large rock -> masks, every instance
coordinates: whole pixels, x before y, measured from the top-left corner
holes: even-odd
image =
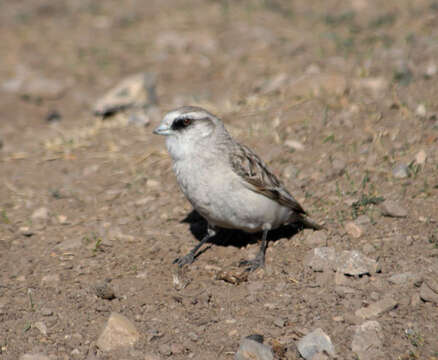
[[[270,347],[250,338],[244,338],[241,342],[238,350],[235,356],[235,360],[273,360],[274,358],[273,352]]]
[[[432,302],[438,305],[438,281],[433,279],[429,279],[424,282],[423,283],[420,289],[420,295],[421,299],[428,302]]]
[[[385,313],[395,308],[399,304],[393,299],[388,297],[381,300],[371,304],[367,307],[359,308],[354,314],[359,317],[364,319],[368,319],[380,316]]]
[[[334,248],[330,247],[321,247],[313,249],[309,252],[305,259],[305,264],[314,270],[314,271],[319,272],[325,271],[333,269],[334,265],[336,261],[336,253]]]
[[[344,274],[353,276],[357,276],[365,274],[370,274],[380,272],[380,265],[374,260],[365,256],[360,252],[355,250],[349,251],[345,250],[337,257],[336,264],[336,271]]]
[[[301,355],[304,359],[309,360],[313,359],[316,354],[321,353],[325,351],[331,356],[335,356],[335,352],[334,347],[329,336],[325,334],[321,328],[318,328],[301,339],[299,341],[297,345],[298,350]]]
[[[109,91],[97,101],[94,107],[94,114],[100,116],[107,116],[115,113],[121,110],[131,109],[135,108],[139,109],[154,105],[157,103],[156,90],[156,79],[154,75],[150,73],[141,73],[139,74],[132,75],[124,79],[117,85]]]
[[[110,316],[105,327],[102,332],[97,341],[97,345],[101,350],[106,351],[110,351],[119,348],[127,347],[131,347],[135,344],[139,337],[139,333],[132,322],[121,314],[113,312]]]
[[[390,200],[386,200],[381,204],[380,209],[383,215],[385,216],[402,218],[407,216],[408,214],[406,209],[401,206],[398,202]]]
[[[382,346],[383,336],[382,329],[380,325],[377,321],[367,321],[361,325],[356,327],[355,332],[352,343],[352,350],[357,356],[361,360],[379,360],[385,358],[382,350]]]

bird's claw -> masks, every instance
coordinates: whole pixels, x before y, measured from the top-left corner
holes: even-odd
[[[265,264],[264,257],[257,256],[255,259],[249,260],[243,260],[239,263],[239,267],[246,267],[245,271],[251,272],[256,270],[259,268],[263,268]]]
[[[185,265],[189,265],[193,263],[195,258],[193,253],[190,253],[180,258],[176,258],[173,262],[173,264],[177,264],[180,268],[184,266]]]

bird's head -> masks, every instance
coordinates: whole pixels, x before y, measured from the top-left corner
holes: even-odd
[[[216,117],[202,108],[190,106],[185,106],[171,111],[166,114],[158,127],[152,132],[155,134],[167,136],[166,142],[169,152],[174,159],[178,159],[196,151],[203,151],[197,146],[201,144],[214,144],[209,139],[213,137],[216,130],[221,129],[226,132],[221,121]]]

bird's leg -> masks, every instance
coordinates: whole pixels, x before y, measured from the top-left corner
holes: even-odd
[[[271,228],[271,224],[265,224],[263,227],[262,243],[261,244],[259,251],[254,259],[250,260],[245,260],[243,261],[238,265],[243,266],[248,266],[246,270],[249,271],[253,271],[261,267],[264,267],[265,263],[265,254],[267,247],[268,239],[267,241],[267,236],[268,232]]]
[[[207,233],[197,245],[186,255],[180,258],[176,258],[173,262],[174,264],[178,264],[179,267],[182,267],[184,265],[193,263],[198,251],[202,246],[204,244],[212,237],[216,235],[216,230],[210,225],[208,225],[207,232]]]

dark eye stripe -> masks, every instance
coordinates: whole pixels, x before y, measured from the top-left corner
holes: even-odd
[[[188,126],[192,121],[192,119],[188,118],[178,118],[173,122],[171,127],[173,131],[174,130],[180,130]]]

